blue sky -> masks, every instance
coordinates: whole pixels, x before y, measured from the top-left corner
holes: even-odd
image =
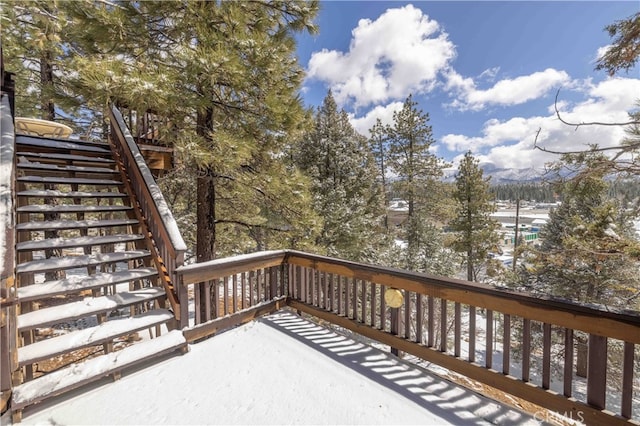
[[[552,108],[556,91],[561,88],[561,110],[565,119],[575,121],[624,121],[640,96],[640,68],[611,78],[594,68],[595,57],[612,41],[603,27],[640,11],[639,1],[609,2],[461,2],[322,1],[318,20],[320,34],[298,37],[298,56],[307,73],[302,95],[307,106],[318,106],[330,87],[340,106],[350,113],[354,127],[365,135],[377,117],[390,124],[393,113],[411,92],[422,110],[430,114],[436,144],[433,149],[443,158],[453,162],[469,149],[484,162],[507,168],[541,168],[553,157],[532,148],[535,135],[540,128],[539,143],[547,148],[561,150],[577,149],[591,143],[607,146],[618,144],[625,134],[621,128],[567,127],[558,121]]]

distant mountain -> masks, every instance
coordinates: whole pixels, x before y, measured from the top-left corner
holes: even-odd
[[[491,184],[520,183],[533,183],[540,182],[544,173],[544,169],[536,168],[524,168],[520,169],[510,168],[501,168],[497,167],[492,163],[481,163],[480,166],[484,172],[484,176],[491,176]],[[445,170],[445,175],[444,180],[448,182],[453,182],[455,179],[456,169]]]

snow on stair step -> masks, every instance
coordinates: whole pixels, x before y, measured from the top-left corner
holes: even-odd
[[[34,251],[48,249],[60,249],[67,248],[84,247],[108,244],[133,242],[144,239],[143,235],[135,234],[116,234],[118,235],[96,236],[85,236],[74,238],[54,238],[48,239],[27,241],[16,244],[16,251]]]
[[[85,163],[100,163],[111,164],[116,162],[113,159],[94,156],[87,156],[67,154],[51,153],[28,152],[17,152],[16,155],[18,157],[24,156],[25,157],[32,157],[39,158],[47,160],[54,160],[75,161]]]
[[[96,205],[74,204],[53,205],[49,204],[35,204],[19,207],[16,209],[18,213],[66,213],[89,212],[112,212],[130,210],[131,206],[119,205]]]
[[[26,190],[17,192],[17,196],[39,198],[112,198],[122,198],[127,197],[127,194],[119,192],[105,191],[97,192],[71,191],[67,192],[58,190]]]
[[[75,293],[86,290],[138,280],[152,278],[158,275],[156,268],[137,268],[107,273],[100,273],[89,276],[78,275],[59,280],[50,281],[40,284],[33,284],[18,288],[16,292],[18,300],[22,302],[41,299],[67,293]]]
[[[21,231],[34,231],[51,230],[74,229],[100,228],[135,225],[140,222],[136,219],[110,219],[108,220],[79,220],[75,221],[71,220],[49,221],[33,221],[22,223],[16,225],[16,230]]]
[[[57,184],[67,184],[90,185],[100,185],[119,186],[124,184],[120,180],[103,179],[78,178],[68,177],[35,176],[34,176],[25,176],[17,178],[18,182],[32,183]]]
[[[163,289],[158,287],[151,287],[129,292],[123,292],[112,295],[97,297],[98,298],[88,297],[81,301],[64,304],[22,314],[17,316],[17,327],[19,331],[24,331],[55,324],[65,321],[70,321],[89,316],[107,312],[115,309],[153,300],[166,294]]]
[[[57,257],[53,257],[46,259],[35,260],[22,263],[16,266],[16,271],[18,274],[23,273],[39,273],[57,270],[62,270],[76,268],[82,268],[90,266],[98,266],[103,264],[123,262],[143,258],[149,256],[149,251],[143,250],[136,250],[134,251],[128,251],[104,253],[96,253],[88,255]],[[47,282],[48,286],[52,282]]]
[[[107,144],[83,143],[79,141],[50,139],[40,138],[22,135],[16,135],[16,145],[25,145],[35,147],[49,148],[61,150],[82,151],[99,153],[112,154]]]
[[[119,174],[118,170],[108,168],[100,167],[72,166],[60,166],[52,164],[45,164],[37,162],[21,161],[17,163],[17,168],[21,169],[36,170],[41,170],[55,172],[67,172],[84,173],[107,174]]]
[[[127,367],[146,360],[151,357],[161,355],[186,346],[186,342],[180,330],[174,330],[162,336],[130,346],[122,350],[90,359],[82,363],[72,365],[18,386],[13,389],[12,402],[12,408],[17,409],[51,396],[54,396],[123,369]]]
[[[18,349],[18,358],[19,366],[30,364],[70,351],[103,343],[122,336],[162,324],[174,318],[173,312],[163,309],[155,309],[136,316],[107,321],[97,326],[75,331],[25,346]]]

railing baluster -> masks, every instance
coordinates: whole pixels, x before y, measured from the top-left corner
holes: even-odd
[[[634,389],[633,387],[634,371],[634,344],[629,342],[624,342],[622,382],[622,389],[621,412],[622,417],[630,419],[632,416],[632,405]]]
[[[384,331],[385,329],[386,331],[386,303],[384,295],[386,290],[386,286],[382,285],[380,285],[380,322],[379,329]]]
[[[475,362],[476,335],[476,306],[469,306],[469,352],[468,356],[469,358],[469,362]]]
[[[607,357],[607,337],[590,334],[588,342],[588,362],[587,385],[587,403],[599,409],[605,409],[606,403],[606,379]]]
[[[241,303],[242,309],[246,309],[247,308],[247,304],[246,297],[247,297],[246,292],[246,273],[242,271],[240,280],[241,282],[241,297],[242,301]]]
[[[411,312],[411,294],[408,290],[404,290],[404,323],[405,321],[404,334],[405,338],[410,339]]]
[[[444,299],[440,299],[440,352],[446,352],[447,350],[447,301]]]
[[[530,366],[531,344],[531,320],[525,318],[523,321],[523,333],[522,356],[522,379],[525,383],[530,381]]]
[[[331,310],[329,307],[330,299],[329,294],[329,290],[328,279],[327,274],[323,272],[322,274],[321,272],[321,278],[323,285],[323,295],[324,297],[323,308],[327,310]]]
[[[228,280],[228,276],[223,277],[223,302],[224,314],[225,316],[229,314],[229,305],[228,301],[229,297],[228,284],[229,284]]]
[[[354,278],[351,279],[352,285],[352,302],[351,300],[352,306],[352,319],[357,320],[357,286],[358,280]]]
[[[338,302],[337,310],[339,315],[342,315],[347,316],[344,314],[343,297],[344,290],[343,277],[339,275],[337,276],[338,282],[338,287],[337,304]]]
[[[375,327],[375,312],[377,296],[376,293],[376,284],[372,282],[369,283],[371,295],[370,300],[370,325],[371,327]]]
[[[511,338],[511,316],[507,314],[503,314],[503,345],[502,343],[503,350],[503,367],[502,371],[504,375],[509,375],[510,371],[510,352],[511,346],[510,342]]]
[[[278,290],[277,292],[278,284],[278,271],[279,267],[275,266],[272,266],[269,271],[270,279],[270,286],[269,295],[268,299],[272,299],[276,297],[277,297]]]
[[[232,312],[235,313],[238,309],[238,293],[237,289],[238,283],[238,277],[235,273],[232,277],[232,287],[233,307]]]
[[[211,295],[207,298],[208,302],[209,300],[207,308],[208,312],[208,317],[207,321],[211,319],[219,318],[219,279],[215,279],[208,282],[207,288],[207,293]]]
[[[361,321],[363,324],[366,323],[366,311],[367,305],[366,301],[367,291],[367,284],[365,280],[361,280],[361,295],[362,293],[361,300]]]
[[[551,363],[551,324],[545,323],[543,325],[543,354],[542,377],[542,389],[550,389]]]
[[[316,270],[309,267],[309,288],[311,291],[311,296],[310,301],[313,306],[317,306],[320,305],[320,292],[318,289],[318,282],[316,279]]]
[[[422,295],[418,293],[416,296],[416,342],[421,344],[422,340],[423,324],[422,299]]]
[[[255,270],[254,272],[253,270],[249,272],[249,306],[253,306],[254,304],[255,293],[254,286],[254,282],[257,283],[256,278],[255,275]]]
[[[565,328],[564,338],[564,349],[565,355],[564,355],[563,388],[563,392],[564,396],[568,397],[572,396],[573,365],[574,354],[573,329]]]
[[[434,296],[428,296],[428,302],[427,300],[428,308],[428,342],[427,347],[434,347],[435,327],[434,319],[435,315],[434,310]]]
[[[493,330],[493,311],[486,309],[486,335],[485,358],[485,367],[490,369],[492,368],[493,350],[493,343],[494,339]]]
[[[454,357],[460,357],[461,347],[461,305],[459,302],[455,302],[454,305]]]

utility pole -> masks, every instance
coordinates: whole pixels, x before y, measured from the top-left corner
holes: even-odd
[[[519,214],[520,200],[521,199],[517,198],[516,203],[516,209],[515,230],[514,246],[513,253],[513,262],[512,266],[514,273],[516,269],[517,255],[518,240],[519,222]]]

